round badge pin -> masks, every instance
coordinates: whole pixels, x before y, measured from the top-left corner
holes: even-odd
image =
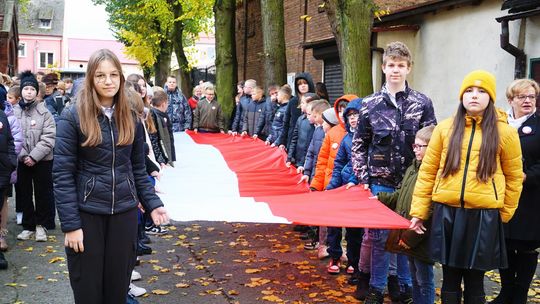
[[[214,106],[213,105],[212,110],[215,110],[217,108]]]
[[[31,120],[30,122],[31,126],[35,126],[36,125],[36,121],[35,120]]]
[[[532,132],[532,128],[528,126],[526,126],[522,128],[522,132],[525,134],[530,134]]]
[[[332,145],[332,149],[337,149],[339,146],[339,144],[337,143],[333,143]]]

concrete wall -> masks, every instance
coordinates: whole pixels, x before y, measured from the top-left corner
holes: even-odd
[[[410,48],[413,54],[414,65],[410,78],[410,83],[412,87],[430,96],[434,102],[437,118],[441,119],[451,116],[457,108],[459,90],[463,77],[469,72],[476,69],[484,69],[494,74],[497,79],[497,106],[504,108],[509,108],[504,93],[507,85],[514,79],[515,58],[500,48],[500,41],[501,25],[494,19],[507,14],[500,10],[501,2],[496,0],[487,0],[476,6],[467,6],[425,15],[418,22],[421,28],[417,31],[387,32],[378,34],[378,46],[383,47],[390,41],[399,40],[405,42]],[[525,31],[525,51],[531,58],[540,57],[540,16],[527,19]],[[512,44],[517,45],[521,21],[510,21],[510,40]],[[380,66],[374,62],[374,70]]]

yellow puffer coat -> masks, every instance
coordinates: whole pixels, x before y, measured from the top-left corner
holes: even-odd
[[[466,124],[462,147],[460,171],[446,178],[441,177],[448,149],[452,129],[453,117],[445,120],[438,125],[434,131],[422,163],[414,192],[410,214],[414,218],[428,219],[432,201],[446,204],[453,207],[461,207],[473,209],[480,209],[499,208],[502,222],[508,222],[516,210],[522,188],[523,174],[521,148],[517,131],[507,124],[507,115],[498,109],[500,144],[497,158],[498,168],[491,180],[487,183],[481,182],[476,178],[476,173],[483,133],[480,127],[481,117],[466,116]]]

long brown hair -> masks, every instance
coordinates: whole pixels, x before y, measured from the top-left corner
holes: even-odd
[[[151,114],[149,112],[146,119],[142,122],[144,122],[147,129],[148,133],[153,134],[157,132],[153,118]],[[145,86],[147,83],[145,79],[142,75],[133,73],[135,74],[132,74],[128,75],[127,80],[128,81],[135,83],[138,85],[138,81],[142,79],[145,82]],[[146,108],[151,109],[150,104],[151,100],[148,96],[148,88],[145,95],[142,99]]]
[[[108,49],[100,49],[92,54],[89,60],[87,68],[84,86],[79,93],[77,100],[80,123],[82,133],[86,136],[86,140],[81,145],[92,147],[101,144],[102,140],[101,129],[98,120],[98,118],[102,111],[99,97],[95,89],[95,82],[94,77],[97,69],[100,63],[107,60],[115,66],[120,75],[120,82],[118,91],[113,98],[114,110],[114,117],[118,131],[117,145],[127,145],[133,142],[135,130],[134,126],[135,122],[131,106],[125,91],[125,79],[122,73],[121,65],[116,55]]]
[[[480,126],[482,133],[482,139],[479,156],[479,161],[476,173],[476,178],[482,182],[487,182],[495,173],[497,169],[497,157],[499,146],[500,138],[497,126],[498,116],[494,105],[491,100],[484,112]],[[460,168],[463,139],[466,120],[466,110],[461,102],[454,119],[448,150],[442,174],[443,179],[458,172]]]

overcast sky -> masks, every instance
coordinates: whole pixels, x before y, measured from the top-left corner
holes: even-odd
[[[65,0],[65,28],[64,26],[65,35],[69,38],[81,38],[94,39],[115,40],[109,28],[107,20],[108,17],[103,5],[98,6],[94,5],[91,0]]]

